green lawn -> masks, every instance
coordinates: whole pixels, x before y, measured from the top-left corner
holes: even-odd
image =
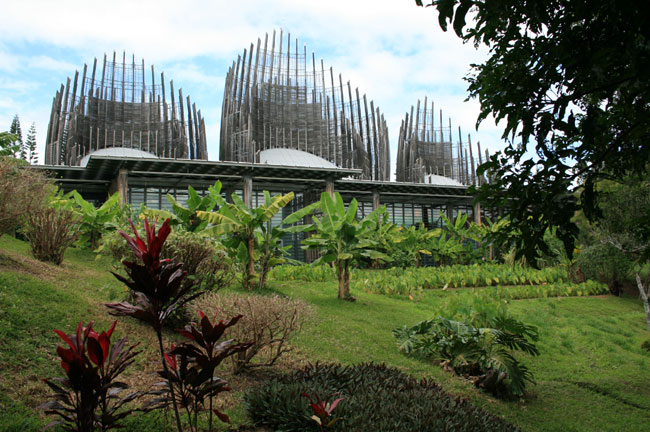
[[[649,337],[641,304],[635,300],[608,296],[521,300],[511,302],[508,307],[513,315],[526,322],[538,326],[540,331],[540,357],[521,357],[535,375],[538,385],[530,386],[528,396],[519,402],[502,402],[478,391],[470,383],[427,362],[407,357],[398,352],[391,331],[395,327],[430,318],[450,296],[461,296],[469,290],[426,291],[419,301],[355,292],[357,303],[337,301],[335,284],[330,282],[271,281],[269,290],[305,300],[314,305],[317,318],[294,340],[298,359],[354,363],[371,361],[388,363],[416,376],[430,376],[450,392],[462,394],[488,410],[529,431],[589,431],[650,430],[650,355],[640,349],[641,342]],[[0,430],[37,430],[49,421],[34,408],[45,400],[46,389],[40,378],[60,374],[55,349],[60,340],[51,330],[57,328],[71,332],[79,320],[93,320],[102,329],[111,321],[101,303],[124,298],[123,287],[109,274],[110,264],[106,259],[96,259],[90,252],[70,249],[61,268],[32,261],[26,243],[4,236],[0,240]],[[141,341],[145,351],[128,373],[134,383],[144,381],[156,368],[156,353],[150,349],[153,339],[145,328],[132,320],[121,318],[116,331],[119,337],[126,333],[135,341]],[[130,430],[159,430],[164,427],[159,416],[136,417],[129,425]],[[227,409],[237,423],[246,422],[244,410],[235,404]]]

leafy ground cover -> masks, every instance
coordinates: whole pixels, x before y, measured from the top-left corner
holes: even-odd
[[[534,375],[537,383],[522,400],[513,402],[500,401],[475,389],[472,384],[427,361],[406,357],[399,352],[391,332],[393,328],[433,318],[437,312],[478,294],[470,288],[423,290],[417,301],[352,290],[357,303],[341,302],[335,298],[336,282],[281,281],[277,279],[270,282],[270,292],[303,299],[313,305],[317,318],[300,333],[293,343],[298,350],[288,362],[324,361],[357,364],[363,362],[385,363],[419,378],[430,377],[447,391],[464,396],[488,411],[504,418],[527,431],[594,431],[647,430],[650,417],[650,356],[639,347],[648,336],[642,307],[636,299],[609,296],[536,298],[524,300],[502,299],[514,316],[538,327],[540,357],[521,356]],[[57,328],[72,333],[78,322],[94,320],[98,328],[106,328],[112,320],[101,303],[124,299],[124,287],[108,273],[111,267],[108,260],[74,248],[69,250],[61,267],[40,263],[29,258],[28,244],[5,236],[0,239],[0,430],[20,431],[38,430],[49,421],[34,408],[46,400],[46,390],[41,378],[59,375],[55,349],[59,341],[53,329]],[[115,337],[128,335],[132,342],[140,342],[144,352],[124,375],[131,385],[145,386],[152,381],[152,373],[158,368],[154,337],[138,323],[130,319],[120,319]],[[239,393],[225,401],[225,410],[236,425],[248,422],[241,403],[243,389],[250,384],[245,378],[231,384]],[[131,430],[171,430],[173,426],[160,415],[134,415],[127,427]],[[484,295],[497,288],[482,289]]]

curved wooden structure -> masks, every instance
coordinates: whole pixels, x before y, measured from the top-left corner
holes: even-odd
[[[97,67],[97,58],[93,63],[91,72],[86,64],[80,80],[78,70],[72,81],[69,77],[54,98],[46,140],[45,165],[77,165],[84,156],[100,149],[115,147],[133,148],[166,158],[208,159],[204,119],[189,98],[183,99],[182,89],[178,89],[178,99],[176,99],[173,81],[169,82],[169,94],[165,86],[164,72],[160,74],[160,84],[156,83],[154,67],[151,65],[151,84],[147,84],[145,62],[136,63],[134,55],[131,64],[127,63],[125,53],[120,63],[113,52],[113,61],[107,61],[106,54],[100,71]]]
[[[484,177],[476,175],[476,167],[484,162],[481,153],[480,142],[477,142],[476,157],[472,148],[471,137],[467,134],[467,141],[463,142],[460,126],[458,130],[458,138],[454,141],[451,119],[447,125],[443,124],[442,109],[439,113],[439,117],[437,121],[433,102],[428,106],[426,96],[423,105],[418,99],[416,107],[411,106],[410,111],[402,122],[400,128],[396,169],[396,180],[402,182],[427,183],[428,176],[433,175],[443,176],[454,180],[464,185],[480,185],[486,181]],[[485,149],[486,162],[488,158],[488,153]]]
[[[322,61],[317,65],[314,54],[308,57],[306,46],[299,48],[297,38],[294,44],[289,33],[284,39],[282,30],[277,39],[275,30],[271,39],[267,33],[263,42],[259,39],[233,63],[227,74],[222,111],[220,153],[220,161],[258,162],[260,151],[276,148],[287,148],[305,151],[329,161],[339,167],[362,169],[362,179],[389,181],[390,171],[390,158],[386,123],[378,108],[348,82],[344,84],[341,74],[337,80],[331,67],[326,69]]]

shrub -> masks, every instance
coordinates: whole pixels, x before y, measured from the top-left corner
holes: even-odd
[[[57,347],[57,353],[61,360],[61,365],[66,374],[66,378],[52,378],[43,380],[54,393],[53,400],[40,406],[48,414],[57,415],[61,419],[50,422],[45,428],[62,425],[69,431],[91,431],[97,428],[103,431],[121,427],[118,422],[133,411],[129,409],[123,409],[123,405],[141,396],[141,392],[133,392],[123,397],[118,396],[122,391],[128,389],[128,384],[116,380],[131,363],[138,352],[134,351],[135,345],[128,347],[126,337],[111,345],[110,339],[116,324],[116,320],[107,332],[97,333],[92,327],[92,322],[83,328],[80,322],[74,335],[68,335],[58,330],[54,330],[70,348]]]
[[[251,341],[252,345],[248,350],[237,353],[232,359],[235,373],[246,369],[272,366],[284,354],[290,351],[289,340],[300,331],[305,321],[311,314],[311,309],[305,301],[295,300],[275,295],[267,296],[236,294],[206,294],[200,301],[201,308],[206,311],[214,311],[221,315],[229,316],[240,314],[244,316],[241,320],[239,325],[228,330],[228,337],[238,340]]]
[[[169,365],[158,374],[166,380],[161,385],[169,388],[152,392],[159,397],[150,402],[151,407],[165,407],[174,402],[174,396],[176,394],[179,406],[185,409],[188,415],[190,431],[199,432],[198,417],[198,412],[207,410],[209,414],[208,431],[212,431],[212,416],[214,412],[221,421],[230,423],[229,417],[213,406],[213,398],[220,393],[231,390],[230,386],[223,380],[215,376],[215,368],[225,359],[250,347],[251,343],[236,343],[232,340],[220,341],[226,329],[233,326],[241,319],[241,315],[235,316],[227,322],[222,321],[211,321],[199,310],[201,320],[199,325],[193,323],[178,332],[188,340],[176,347],[172,346],[170,353],[164,353],[165,362]]]
[[[609,244],[596,243],[586,247],[577,254],[576,259],[576,264],[584,278],[606,283],[613,294],[618,294],[621,287],[621,283],[630,276],[633,264],[632,262],[623,252]]]
[[[340,420],[327,430],[342,431],[370,431],[377,432],[422,431],[517,431],[515,426],[472,405],[468,400],[447,394],[436,384],[429,380],[417,380],[397,370],[384,365],[360,364],[355,366],[327,365],[315,364],[290,374],[271,379],[261,386],[253,389],[246,394],[244,403],[249,415],[257,425],[262,425],[276,430],[291,431],[316,430],[317,426],[311,418],[312,413],[304,393],[325,397],[336,393],[343,400],[337,405],[335,414]]]
[[[59,265],[63,260],[66,249],[75,242],[78,236],[78,219],[72,212],[67,210],[48,207],[25,215],[25,225],[22,231],[29,241],[33,256],[42,261],[47,261]]]
[[[0,157],[0,235],[13,232],[19,225],[23,216],[28,215],[43,208],[47,197],[55,188],[50,180],[41,172],[29,168],[26,162],[7,157]]]
[[[524,395],[526,382],[534,383],[532,373],[513,356],[513,351],[520,351],[533,355],[539,354],[534,342],[538,340],[538,333],[535,327],[505,316],[497,316],[490,320],[490,327],[476,327],[469,321],[454,321],[443,317],[439,317],[421,322],[411,327],[406,326],[394,330],[393,334],[399,340],[399,349],[407,354],[413,354],[432,359],[441,359],[459,375],[472,376],[476,386],[480,387],[497,396]]]
[[[182,269],[188,273],[187,282],[193,282],[195,290],[210,290],[215,291],[230,284],[233,280],[234,274],[231,261],[223,250],[218,248],[212,240],[194,233],[185,231],[176,231],[169,236],[161,253],[162,258],[173,259],[182,264]]]
[[[129,288],[134,304],[127,302],[105,304],[110,314],[118,316],[130,316],[147,322],[155,331],[162,365],[165,373],[169,373],[165,359],[165,352],[162,339],[162,331],[164,324],[170,316],[178,309],[202,293],[191,293],[192,285],[182,283],[187,273],[181,270],[181,265],[169,260],[161,260],[160,253],[171,230],[168,218],[162,225],[156,234],[155,222],[151,227],[145,218],[144,222],[146,237],[146,244],[140,237],[135,226],[130,224],[135,237],[130,237],[124,231],[120,232],[136,256],[136,261],[127,261],[123,263],[126,268],[127,278],[114,273],[114,276]],[[182,431],[180,416],[172,385],[169,381],[169,392],[174,410],[175,418],[178,431]]]

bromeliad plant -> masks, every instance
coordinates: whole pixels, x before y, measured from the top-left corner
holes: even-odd
[[[80,431],[107,430],[121,427],[119,421],[132,413],[132,409],[122,409],[125,404],[141,396],[142,392],[132,392],[123,397],[118,394],[129,388],[125,382],[116,381],[119,376],[133,361],[138,352],[134,350],[136,345],[128,346],[126,336],[112,345],[110,340],[117,322],[115,321],[108,330],[97,333],[92,327],[91,321],[86,328],[79,324],[74,335],[67,335],[58,329],[54,331],[67,344],[68,348],[57,346],[57,353],[61,360],[61,365],[66,374],[66,378],[52,378],[43,380],[54,393],[52,400],[40,406],[48,414],[56,415],[60,418],[49,423],[46,428],[61,425],[68,431]]]
[[[183,281],[187,273],[181,270],[182,264],[160,258],[161,249],[171,230],[168,218],[163,224],[157,233],[155,223],[151,226],[145,218],[146,244],[139,236],[135,226],[131,223],[135,237],[131,237],[124,232],[120,232],[134,252],[139,263],[127,261],[123,263],[126,268],[127,278],[114,273],[115,277],[126,285],[130,290],[134,303],[125,302],[106,304],[110,314],[118,316],[130,316],[147,322],[155,331],[158,341],[161,360],[164,370],[168,372],[164,356],[165,352],[163,346],[162,331],[165,321],[180,307],[202,294],[202,292],[192,292],[192,284],[184,284]],[[170,382],[169,390],[179,432],[183,431],[173,389]]]
[[[223,422],[230,423],[229,417],[213,406],[213,398],[221,393],[232,389],[226,382],[215,375],[215,369],[225,359],[235,354],[247,350],[253,343],[237,343],[233,340],[220,341],[226,329],[234,325],[241,319],[243,315],[237,315],[227,322],[215,320],[211,321],[199,310],[201,320],[199,324],[191,323],[183,329],[177,331],[188,340],[177,347],[172,346],[171,352],[163,354],[168,367],[158,373],[165,381],[160,385],[167,386],[176,395],[178,403],[188,414],[190,431],[198,431],[198,412],[207,410],[209,414],[208,430],[212,431],[213,412]],[[168,406],[174,400],[170,398],[170,392],[165,389],[152,393],[160,397],[151,401],[150,405],[154,407],[161,407]]]

